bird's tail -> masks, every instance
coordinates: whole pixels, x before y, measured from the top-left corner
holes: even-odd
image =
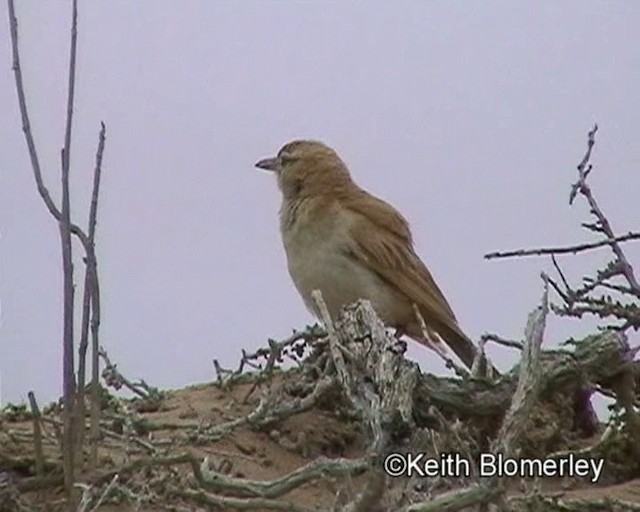
[[[439,322],[426,327],[427,332],[410,330],[407,334],[413,339],[434,349],[440,353],[442,349],[431,346],[438,342],[446,344],[464,364],[469,369],[471,369],[478,353],[478,349],[468,336],[464,333],[456,323],[449,323]],[[486,359],[487,370],[486,375],[500,375],[496,368]],[[425,341],[425,337],[432,338]]]
[[[472,341],[464,333],[458,326],[444,325],[437,331],[445,342],[470,370],[477,355],[478,349]],[[488,374],[500,375],[495,368],[488,360],[486,361]]]

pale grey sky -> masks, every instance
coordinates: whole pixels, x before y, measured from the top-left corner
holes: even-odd
[[[394,204],[410,221],[419,252],[449,299],[464,329],[474,338],[486,331],[519,338],[528,314],[541,296],[540,270],[550,268],[547,259],[484,261],[482,255],[491,250],[585,241],[578,224],[587,218],[585,205],[567,206],[568,190],[594,120],[600,123],[591,184],[617,232],[640,228],[640,148],[637,135],[640,112],[640,3],[634,1],[438,2],[176,1],[80,0],[77,97],[72,165],[72,215],[85,226],[99,120],[107,122],[107,135],[97,239],[102,291],[102,342],[125,375],[160,386],[178,386],[213,379],[212,358],[235,365],[242,348],[255,349],[269,337],[280,338],[312,321],[289,280],[277,225],[279,194],[273,177],[252,167],[292,138],[312,137],[334,146],[362,186]],[[0,365],[3,401],[22,401],[31,388],[43,402],[60,393],[61,329],[61,255],[57,227],[38,197],[21,129],[11,66],[6,5],[0,24],[1,53],[0,196]],[[33,129],[48,186],[59,202],[59,155],[64,127],[69,39],[70,1],[17,0],[22,60]],[[547,344],[589,332],[594,322],[550,321]],[[562,260],[575,280],[609,255],[603,250],[593,256]],[[412,345],[408,355],[428,370],[442,371],[442,364],[427,349]],[[497,348],[490,352],[502,369],[514,363],[517,353]],[[640,269],[640,246],[628,246],[629,255]],[[81,259],[76,261],[77,298],[81,298]]]

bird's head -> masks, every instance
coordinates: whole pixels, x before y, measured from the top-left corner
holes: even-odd
[[[258,168],[271,171],[276,173],[279,186],[285,198],[292,198],[304,193],[312,195],[332,190],[351,183],[349,172],[344,163],[333,149],[321,142],[312,140],[294,140],[286,144],[280,149],[275,157],[266,158],[259,161],[254,165]]]

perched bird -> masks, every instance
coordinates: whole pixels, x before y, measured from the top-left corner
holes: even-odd
[[[275,157],[262,159],[255,166],[275,173],[282,196],[280,215],[280,228],[290,275],[307,307],[317,316],[320,315],[310,293],[315,289],[320,290],[331,316],[335,318],[342,307],[359,299],[368,299],[385,325],[395,328],[398,336],[404,334],[421,343],[434,347],[440,342],[435,333],[444,341],[470,369],[476,354],[476,347],[462,331],[450,306],[427,268],[415,252],[409,225],[403,216],[390,205],[359,187],[353,180],[347,167],[335,151],[322,142],[310,140],[295,140],[284,145]]]

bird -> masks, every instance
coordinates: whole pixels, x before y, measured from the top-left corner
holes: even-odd
[[[385,326],[395,329],[398,337],[405,335],[417,342],[439,351],[444,350],[443,340],[468,368],[472,368],[477,352],[475,345],[461,328],[451,307],[426,266],[414,250],[413,236],[408,221],[393,206],[362,188],[354,181],[347,166],[334,149],[319,140],[297,139],[284,144],[275,156],[262,159],[255,163],[255,167],[275,173],[282,200],[279,215],[280,232],[286,256],[288,271],[295,287],[310,312],[321,319],[321,314],[312,296],[314,290],[320,290],[331,317],[335,319],[343,307],[360,299],[368,299]]]

